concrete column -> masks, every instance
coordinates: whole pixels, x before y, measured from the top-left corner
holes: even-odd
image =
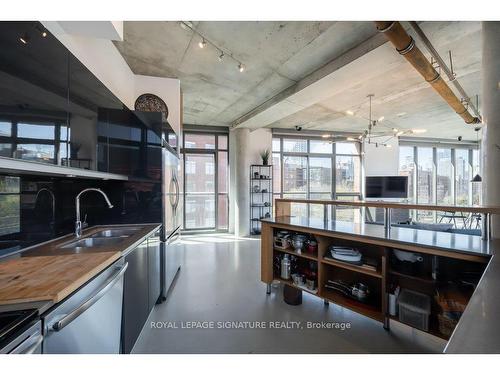
[[[482,142],[482,153],[483,203],[486,205],[500,205],[500,172],[498,168],[500,164],[500,54],[500,22],[482,22],[482,112],[484,124]],[[500,238],[500,219],[497,214],[492,216],[492,236],[496,238]]]
[[[230,210],[229,231],[238,236],[245,236],[249,235],[250,227],[250,184],[249,177],[251,164],[261,164],[259,152],[264,149],[271,149],[272,145],[272,134],[270,129],[261,129],[252,131],[247,128],[238,128],[230,131]]]

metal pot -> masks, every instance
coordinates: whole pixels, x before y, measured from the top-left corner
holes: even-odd
[[[301,251],[304,247],[307,240],[307,236],[301,234],[297,234],[292,237],[292,245],[296,251]]]

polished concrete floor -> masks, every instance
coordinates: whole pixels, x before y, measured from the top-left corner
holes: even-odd
[[[385,331],[380,323],[332,304],[326,307],[321,299],[304,293],[303,302],[300,306],[290,306],[283,302],[281,285],[273,286],[272,295],[266,295],[266,286],[260,280],[260,242],[258,238],[236,238],[230,235],[198,235],[183,237],[184,255],[184,264],[166,302],[154,308],[134,348],[133,353],[426,353],[441,352],[445,342],[400,324],[392,323],[390,331]],[[350,323],[350,328],[307,328],[308,322],[327,322]],[[267,328],[217,328],[225,322],[250,325],[265,324]],[[190,325],[202,324],[206,327],[191,327]],[[273,323],[275,328],[268,328]],[[288,324],[288,328],[281,325]]]

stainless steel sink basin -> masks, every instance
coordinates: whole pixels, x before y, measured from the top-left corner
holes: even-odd
[[[76,249],[87,248],[100,247],[114,245],[123,241],[124,237],[118,237],[94,238],[88,237],[65,244],[60,248],[67,249]]]
[[[140,229],[141,228],[117,228],[115,229],[109,229],[100,231],[90,236],[90,238],[101,238],[120,237],[127,237],[131,235],[136,234],[134,233]]]

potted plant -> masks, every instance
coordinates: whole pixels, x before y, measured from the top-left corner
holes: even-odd
[[[263,165],[268,165],[269,158],[270,154],[270,150],[268,149],[266,149],[260,152],[260,157],[261,155]]]

